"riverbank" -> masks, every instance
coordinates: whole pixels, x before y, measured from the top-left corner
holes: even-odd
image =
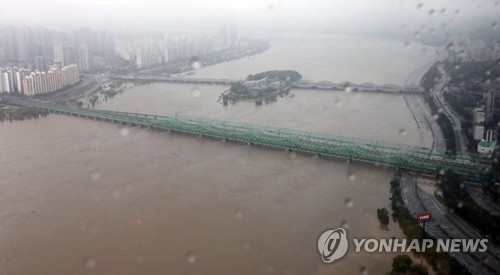
[[[35,108],[26,107],[12,106],[8,105],[0,104],[0,121],[2,122],[6,120],[10,121],[19,120],[32,119],[36,119],[42,116],[45,117],[50,113],[48,111]]]

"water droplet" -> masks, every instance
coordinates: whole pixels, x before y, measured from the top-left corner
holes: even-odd
[[[94,235],[98,233],[99,230],[98,230],[97,226],[93,225],[92,224],[89,228],[89,232]]]
[[[345,220],[344,219],[341,223],[341,227],[347,230],[347,229],[351,228],[350,227],[349,223]]]
[[[361,275],[369,275],[369,271],[368,270],[366,267],[361,267],[360,271]]]
[[[201,93],[198,87],[194,87],[192,90],[192,94],[194,97],[198,97],[202,94]]]
[[[297,154],[295,153],[297,152],[291,151],[289,155],[290,158],[292,159],[296,159]]]
[[[417,30],[417,32],[414,32],[413,36],[415,39],[419,39],[420,38],[420,34]]]
[[[487,70],[485,73],[485,75],[489,76],[491,74],[490,70]]]
[[[142,264],[145,260],[145,257],[141,254],[140,254],[136,256],[136,259],[135,259],[138,264]]]
[[[439,115],[435,114],[431,117],[435,120],[437,120],[439,117]]]
[[[89,177],[92,179],[90,180],[96,181],[100,179],[101,173],[99,171],[95,170],[91,171]]]
[[[446,12],[446,8],[442,8],[440,11],[441,14],[444,14]]]
[[[193,253],[189,252],[186,256],[186,259],[187,263],[192,264],[197,260],[197,258]]]
[[[113,190],[111,194],[114,199],[118,199],[120,197],[121,193],[119,190]]]
[[[84,266],[88,269],[93,269],[96,265],[96,260],[90,257],[84,260]]]
[[[455,48],[453,44],[451,43],[449,43],[446,48],[448,51],[454,51],[454,47]]]
[[[344,90],[346,93],[351,93],[352,92],[352,88],[350,86],[346,86]]]
[[[271,2],[270,4],[268,4],[267,8],[269,11],[273,11],[274,10],[274,6]]]
[[[445,170],[444,169],[440,169],[439,171],[439,175],[444,175],[445,174]]]
[[[399,134],[402,136],[406,136],[407,133],[405,129],[403,128],[402,127],[399,131]]]
[[[405,40],[404,44],[403,44],[406,49],[409,49],[410,47],[410,42],[406,41]]]
[[[128,136],[130,131],[129,130],[128,128],[124,127],[120,129],[119,132],[120,136],[124,137]]]
[[[455,12],[455,14],[458,14],[462,11],[460,9],[456,9]]]
[[[455,64],[454,67],[455,70],[459,70],[460,69],[460,65],[459,64]]]
[[[240,211],[238,211],[234,213],[234,217],[237,219],[242,219],[243,215],[244,214]]]
[[[353,207],[353,201],[349,198],[348,197],[345,201],[345,203],[346,207],[351,208]]]
[[[424,3],[421,3],[417,4],[417,9],[420,10],[422,9],[424,5],[422,4]]]
[[[340,98],[335,98],[334,103],[336,107],[342,107],[342,102]]]
[[[443,109],[442,108],[438,108],[438,113],[443,113]]]
[[[429,15],[432,16],[434,15],[435,11],[436,10],[432,9],[430,10],[429,11]]]
[[[356,178],[355,174],[352,174],[352,173],[348,175],[349,182],[350,181],[354,181]]]
[[[195,56],[190,59],[189,63],[192,69],[196,70],[201,68],[202,66],[201,59],[200,61],[199,57]]]
[[[463,183],[461,183],[460,186],[460,188],[463,188],[461,189],[465,188],[465,184]]]
[[[463,207],[463,203],[461,200],[457,205],[458,208],[462,208]]]

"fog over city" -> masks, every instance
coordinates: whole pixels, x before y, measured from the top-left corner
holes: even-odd
[[[352,1],[328,0],[298,1],[243,0],[217,0],[213,1],[195,0],[178,0],[166,1],[144,0],[91,0],[85,1],[63,0],[28,0],[26,1],[12,1],[2,7],[0,14],[0,22],[34,23],[41,24],[59,24],[65,26],[85,25],[97,27],[129,28],[149,27],[153,28],[170,27],[198,27],[206,28],[219,27],[222,21],[235,20],[240,27],[268,31],[282,30],[287,31],[311,31],[348,34],[363,33],[400,33],[421,28],[428,30],[433,29],[438,34],[469,31],[478,26],[491,26],[500,19],[498,1],[445,0],[431,1],[386,0],[380,1],[356,0]]]
[[[0,274],[364,274],[478,274],[495,275],[500,267],[500,0],[4,0],[0,6]]]

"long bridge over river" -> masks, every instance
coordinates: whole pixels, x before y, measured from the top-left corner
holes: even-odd
[[[342,90],[349,89],[352,91],[375,92],[392,93],[420,93],[425,90],[420,85],[409,85],[401,86],[389,83],[381,85],[379,85],[372,83],[366,83],[358,84],[346,81],[338,83],[334,83],[329,81],[323,81],[315,82],[307,80],[302,80],[292,83],[291,88],[334,90]],[[229,85],[242,81],[243,80],[227,79],[215,79],[188,77],[166,76],[152,76],[142,75],[138,76],[130,75],[116,75],[111,77],[113,79],[135,81],[133,80],[146,81],[166,82],[179,83],[208,84]]]
[[[472,180],[477,180],[484,175],[490,166],[489,161],[479,156],[462,153],[454,155],[444,151],[438,151],[434,149],[369,140],[274,127],[187,116],[161,116],[157,115],[70,107],[57,104],[9,96],[3,96],[1,101],[9,104],[43,109],[51,112],[130,125],[171,131],[259,145],[344,159],[386,166],[435,175],[440,171],[447,170],[452,170],[467,177]]]

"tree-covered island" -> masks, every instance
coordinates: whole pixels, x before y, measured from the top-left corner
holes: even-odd
[[[266,102],[275,101],[277,96],[280,95],[287,94],[290,89],[292,83],[301,79],[302,77],[297,71],[285,70],[283,71],[268,71],[248,76],[246,80],[235,83],[226,91],[222,95],[222,99],[224,106],[231,102],[233,103],[243,99],[248,99],[255,100],[256,105],[261,105],[263,101]]]

